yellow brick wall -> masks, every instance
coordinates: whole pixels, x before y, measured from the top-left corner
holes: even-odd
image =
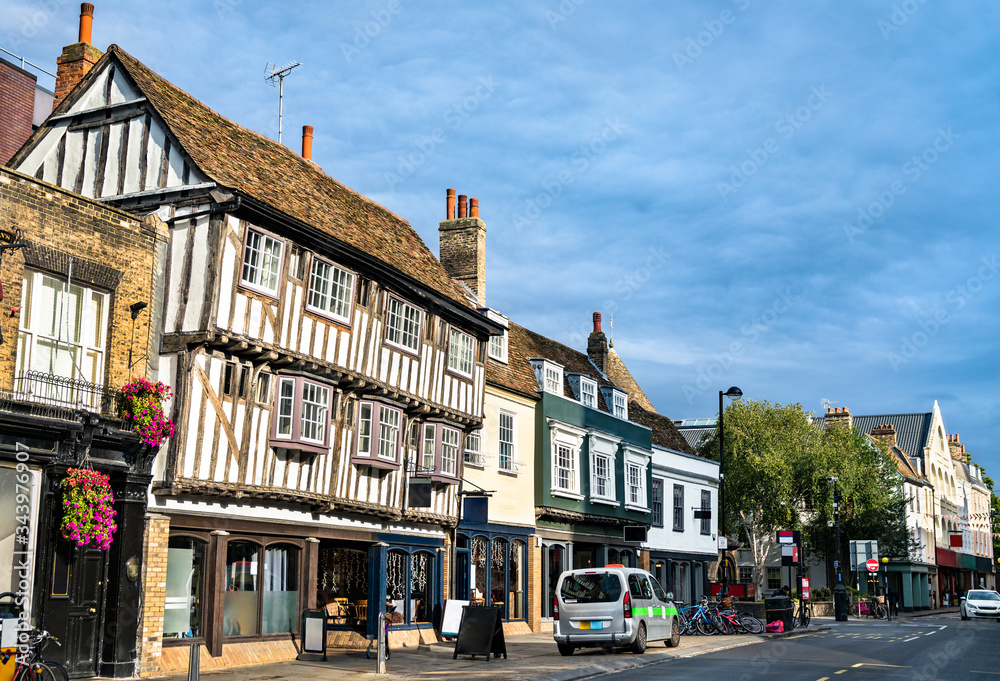
[[[146,514],[146,530],[143,550],[141,618],[138,636],[138,673],[144,676],[161,673],[162,643],[170,520],[168,516],[156,514]]]

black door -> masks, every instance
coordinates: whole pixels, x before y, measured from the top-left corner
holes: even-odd
[[[42,616],[44,628],[60,640],[61,646],[50,645],[45,649],[44,658],[61,662],[73,679],[97,676],[101,641],[100,626],[104,596],[104,587],[106,567],[106,552],[90,547],[79,547],[59,539],[53,548]]]

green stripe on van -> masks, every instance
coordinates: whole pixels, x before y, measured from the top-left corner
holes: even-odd
[[[678,615],[677,608],[654,607],[652,608],[633,608],[633,616],[657,616]]]

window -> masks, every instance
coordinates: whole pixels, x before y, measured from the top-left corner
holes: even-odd
[[[489,342],[488,351],[489,357],[504,363],[508,362],[508,351],[507,332],[505,331],[503,335],[499,335],[491,336]]]
[[[419,346],[421,323],[421,310],[397,298],[390,296],[388,302],[385,337],[387,343],[405,350],[416,352]]]
[[[642,467],[637,465],[629,464],[627,476],[628,482],[628,499],[630,505],[643,507],[646,505],[644,472]]]
[[[429,477],[447,482],[457,482],[456,478],[458,471],[458,456],[461,434],[459,430],[439,423],[424,423],[423,430],[420,464],[419,468],[413,473],[418,476]]]
[[[563,367],[549,360],[533,358],[528,358],[531,365],[540,389],[545,392],[561,396],[563,395]]]
[[[596,497],[605,499],[614,498],[612,462],[611,457],[600,455],[594,455],[593,460],[592,491],[592,495]]]
[[[664,527],[663,506],[663,479],[653,478],[651,491],[652,503],[652,516],[653,520],[652,524],[657,527]]]
[[[471,465],[483,467],[482,440],[481,429],[466,435],[464,455],[464,462]]]
[[[241,283],[245,286],[254,290],[271,295],[277,295],[283,243],[275,238],[248,228],[244,253]]]
[[[278,378],[277,399],[271,442],[271,446],[287,448],[291,447],[316,451],[326,451],[331,395],[330,387],[299,377],[283,376]]]
[[[163,627],[163,639],[200,638],[204,636],[202,615],[206,602],[203,586],[203,580],[205,565],[205,543],[192,538],[176,536],[169,538],[168,547]]]
[[[780,567],[766,567],[767,583],[767,590],[772,591],[781,588]]]
[[[576,491],[576,475],[575,456],[573,450],[569,447],[558,443],[556,447],[554,487],[560,490],[574,492]]]
[[[711,492],[707,490],[701,490],[701,509],[710,513],[711,507]],[[707,535],[711,533],[711,517],[709,517],[700,519],[700,533],[703,535]]]
[[[592,379],[581,377],[580,390],[580,401],[585,406],[597,409],[597,383]]]
[[[298,548],[290,545],[273,545],[263,549],[257,544],[247,541],[230,541],[227,546],[226,583],[223,618],[223,636],[244,636],[261,634],[296,633],[298,621]]]
[[[753,584],[753,568],[746,566],[739,566],[739,584]]]
[[[450,334],[448,360],[448,369],[465,376],[471,377],[473,368],[475,341],[473,337],[454,328],[450,328]]]
[[[684,517],[683,513],[684,497],[684,486],[675,484],[673,488],[673,531],[684,531]]]
[[[402,413],[398,408],[371,401],[362,401],[358,403],[357,434],[357,442],[353,461],[358,464],[384,468],[395,469],[399,467],[400,440]]]
[[[23,283],[17,355],[19,377],[32,371],[95,384],[103,384],[108,321],[109,294],[81,285],[67,286],[65,281],[36,271],[25,270]],[[72,404],[82,397],[73,388],[32,386],[33,391],[43,390],[45,399]]]
[[[257,382],[257,402],[265,404],[269,402],[270,394],[270,385],[271,375],[264,372],[258,373]]]
[[[316,257],[313,257],[308,296],[307,309],[314,311],[338,321],[349,323],[354,291],[355,274]]]
[[[545,366],[545,390],[548,392],[559,395],[563,393],[562,386],[562,372],[558,369],[552,366]]]
[[[628,407],[626,394],[615,390],[613,401],[613,412],[616,417],[628,420]]]
[[[499,415],[499,426],[498,430],[499,450],[498,465],[500,470],[506,471],[510,471],[514,470],[516,451],[515,437],[516,431],[515,415],[514,414],[501,411]]]

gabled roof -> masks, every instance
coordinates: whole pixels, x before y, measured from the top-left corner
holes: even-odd
[[[927,440],[932,414],[926,413],[922,414],[868,415],[853,416],[853,426],[861,433],[869,434],[876,428],[882,425],[891,425],[895,428],[897,446],[910,456],[923,457],[923,450]]]
[[[617,386],[601,373],[585,354],[527,329],[510,321],[508,337],[508,361],[506,365],[490,358],[487,367],[486,382],[529,397],[538,398],[538,383],[528,358],[544,358],[562,365],[565,372],[585,375],[595,380],[599,386],[613,386],[627,391],[626,386]],[[670,419],[645,408],[631,398],[629,404],[629,421],[652,429],[652,444],[690,454],[694,454]],[[602,395],[598,390],[598,408],[602,411],[610,411]],[[564,398],[575,399],[568,381],[564,381]]]
[[[888,451],[895,465],[898,472],[907,480],[916,484],[929,484],[925,478],[914,466],[910,458],[906,452],[897,446],[895,447],[890,447]],[[869,435],[873,441],[876,439]]]
[[[687,426],[685,425],[678,426],[677,429],[688,445],[694,451],[702,439],[714,435],[717,429],[717,420],[712,418],[712,425]]]
[[[380,260],[428,287],[467,307],[472,307],[462,289],[454,282],[409,223],[385,208],[327,176],[316,166],[284,146],[229,120],[163,78],[116,45],[111,45],[102,60],[114,59],[118,61],[198,168],[220,185],[234,190],[327,234]],[[100,61],[91,72],[98,72]]]

